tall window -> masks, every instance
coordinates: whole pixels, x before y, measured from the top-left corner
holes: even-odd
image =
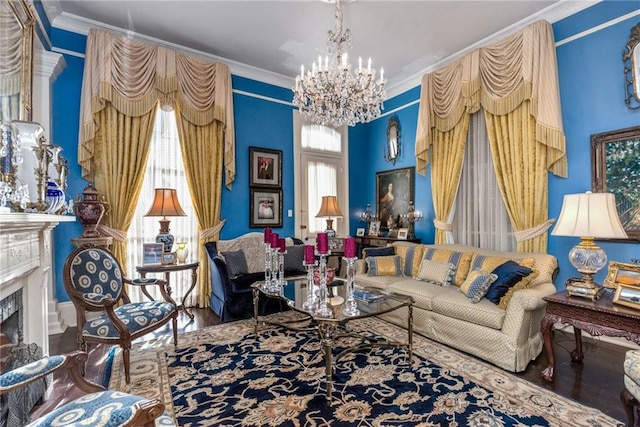
[[[197,222],[186,180],[184,165],[179,142],[175,115],[173,111],[167,111],[158,107],[155,120],[155,125],[144,180],[135,214],[127,236],[127,249],[128,255],[129,277],[138,277],[134,267],[142,263],[142,243],[155,243],[155,237],[159,230],[159,217],[148,217],[144,216],[152,205],[155,188],[175,188],[181,205],[187,216],[182,217],[170,217],[170,232],[175,236],[174,251],[177,247],[177,242],[186,241],[190,252],[189,259],[198,260],[198,249]],[[172,295],[176,302],[180,302],[191,282],[191,270],[171,273],[170,280]],[[133,286],[130,295],[133,301],[142,301],[145,297]],[[195,305],[197,288],[184,303],[188,306]],[[158,292],[155,298],[161,297]]]
[[[344,217],[333,221],[333,227],[340,236],[346,236],[348,229],[347,148],[346,129],[337,129],[308,122],[296,111],[294,115],[295,138],[294,161],[294,169],[301,172],[295,174],[296,200],[296,236],[303,239],[308,238],[315,238],[316,233],[326,230],[326,219],[314,217],[320,209],[322,196],[336,195]]]

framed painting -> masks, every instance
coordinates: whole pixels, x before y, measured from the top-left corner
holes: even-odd
[[[592,188],[592,192],[609,192],[615,195],[617,211],[622,225],[628,236],[628,240],[640,240],[640,126],[591,135]]]
[[[376,173],[376,192],[377,210],[379,217],[381,230],[387,230],[387,220],[391,216],[398,220],[398,215],[402,215],[408,213],[409,202],[414,201],[414,194],[415,190],[414,185],[415,167],[404,168]]]
[[[255,147],[249,147],[250,167],[250,186],[273,187],[281,187],[282,177],[282,151]]]
[[[275,227],[282,227],[282,189],[261,189],[251,188],[250,193],[250,227],[254,228]]]
[[[603,284],[606,287],[615,289],[618,285],[623,285],[640,289],[640,265],[630,264],[612,261],[608,265],[608,272]]]
[[[143,243],[143,265],[154,264],[162,264],[162,256],[164,248],[164,243]]]
[[[616,290],[613,297],[613,303],[624,305],[630,307],[637,309],[640,309],[640,288],[621,284],[617,286]]]

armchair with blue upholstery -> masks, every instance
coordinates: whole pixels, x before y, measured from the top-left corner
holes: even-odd
[[[123,349],[123,360],[126,383],[130,382],[130,350],[132,341],[163,326],[171,320],[173,328],[173,342],[177,346],[177,320],[178,312],[166,281],[153,278],[143,278],[131,280],[125,277],[118,262],[108,250],[100,248],[80,248],[69,254],[64,267],[64,282],[66,290],[76,309],[77,317],[77,339],[80,351],[86,351],[88,341],[109,344],[117,344]],[[126,291],[125,284],[132,286],[140,286],[146,292],[146,286],[158,286],[164,300],[132,303]],[[99,314],[87,321],[86,312],[94,312]]]
[[[163,403],[157,399],[148,399],[133,395],[116,391],[109,391],[98,385],[84,379],[81,373],[82,368],[87,359],[87,353],[77,351],[69,354],[47,357],[0,375],[0,395],[6,394],[33,382],[41,379],[59,369],[66,369],[73,382],[85,393],[89,393],[73,401],[54,409],[28,425],[32,427],[67,426],[101,426],[105,427],[126,426],[174,426],[175,424],[169,414],[165,412]]]
[[[251,232],[234,239],[206,243],[205,247],[209,260],[212,290],[210,300],[210,307],[220,318],[222,322],[226,322],[249,318],[253,315],[253,302],[251,284],[264,279],[264,256],[263,233]],[[302,263],[304,255],[304,246],[299,239],[287,238],[287,254],[285,254],[285,277],[307,275]],[[266,298],[260,294],[259,307],[259,313],[262,315],[285,310],[289,308],[278,300]]]

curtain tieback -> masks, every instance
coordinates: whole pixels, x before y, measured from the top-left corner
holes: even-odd
[[[452,231],[453,227],[453,224],[440,221],[434,218],[433,222],[436,229],[446,231]]]
[[[531,228],[525,230],[517,231],[514,234],[517,242],[520,242],[533,239],[547,232],[547,231],[556,220],[553,218],[548,220],[543,223]]]
[[[220,221],[217,225],[211,228],[206,229],[199,232],[199,236],[200,240],[204,240],[208,239],[212,237],[220,231],[225,224],[227,219],[223,219],[225,220]]]
[[[116,229],[103,225],[98,225],[98,230],[109,237],[111,237],[116,240],[122,242],[126,242],[127,237],[127,233],[121,230]]]

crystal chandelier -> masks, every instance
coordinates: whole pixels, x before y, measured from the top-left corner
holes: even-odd
[[[293,104],[299,107],[301,113],[317,124],[338,127],[344,124],[351,126],[361,122],[366,123],[378,117],[383,107],[382,103],[386,97],[385,91],[384,71],[381,67],[379,80],[375,81],[376,69],[371,67],[371,57],[366,68],[362,66],[362,59],[359,58],[358,68],[352,72],[345,49],[351,48],[351,35],[349,29],[343,30],[342,0],[335,0],[335,29],[328,31],[328,56],[318,58],[318,63],[314,62],[311,69],[306,72],[302,64],[300,75],[296,75]]]

